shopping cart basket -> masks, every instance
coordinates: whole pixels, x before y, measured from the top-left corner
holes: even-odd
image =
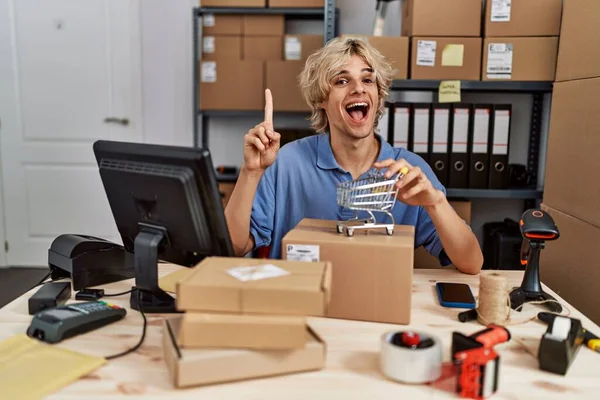
[[[367,177],[338,184],[337,189],[337,204],[341,206],[355,211],[355,217],[347,221],[338,222],[337,227],[338,233],[346,232],[347,236],[353,236],[355,229],[364,229],[385,228],[388,235],[393,235],[394,225],[394,218],[391,212],[395,204],[397,196],[398,190],[395,185],[398,180],[408,172],[408,168],[403,168],[400,173],[387,180],[378,170],[371,171]],[[377,223],[374,212],[382,212],[389,216],[391,220],[390,224]],[[365,211],[369,213],[370,219],[358,219],[358,211]]]

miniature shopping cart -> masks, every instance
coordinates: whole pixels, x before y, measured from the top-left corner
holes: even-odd
[[[355,211],[355,217],[347,221],[338,222],[337,227],[338,233],[346,232],[347,236],[353,236],[355,229],[364,229],[385,228],[388,235],[393,235],[394,225],[394,218],[391,212],[395,204],[397,196],[398,190],[395,185],[398,180],[408,172],[408,168],[403,168],[400,173],[387,180],[378,170],[370,172],[368,177],[342,183],[337,186],[337,201],[338,205]],[[384,213],[390,217],[392,223],[386,224],[382,223],[378,224],[375,217],[374,212],[380,212]],[[365,211],[369,213],[370,219],[358,219],[358,211]]]

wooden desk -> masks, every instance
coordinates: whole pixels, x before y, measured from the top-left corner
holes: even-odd
[[[378,371],[379,338],[385,331],[407,329],[403,326],[321,318],[309,318],[311,324],[326,342],[328,348],[326,369],[320,371],[181,390],[172,388],[163,358],[161,343],[161,322],[164,316],[150,313],[146,341],[136,353],[110,361],[106,365],[48,398],[53,399],[105,399],[126,398],[211,399],[333,399],[427,399],[458,398],[449,391],[451,380],[434,385],[402,385],[385,379]],[[514,340],[496,347],[501,357],[500,388],[494,399],[535,399],[597,398],[600,390],[600,354],[583,347],[565,377],[539,370],[537,360],[528,350],[536,354],[540,338],[547,327],[540,322],[531,321],[525,324],[508,326]],[[449,350],[452,330],[470,334],[484,328],[476,322],[460,323],[456,317],[458,310],[444,308],[438,305],[434,285],[437,280],[469,283],[477,296],[479,277],[463,275],[454,270],[418,270],[414,272],[412,328],[425,331],[438,336],[443,340],[445,361],[449,361]],[[117,353],[136,344],[141,334],[142,318],[136,311],[129,311],[125,320],[68,340],[58,345],[89,354],[105,356]],[[33,290],[0,309],[0,340],[25,331],[31,319],[27,312],[27,301]],[[571,316],[582,319],[583,326],[600,336],[600,328],[564,301],[571,310]],[[124,281],[103,286],[108,294],[128,290],[133,282]],[[521,284],[522,272],[504,272],[513,286]],[[529,304],[518,318],[536,315],[539,309]],[[128,307],[129,295],[108,300]],[[160,268],[161,275],[173,271],[180,267],[165,265]]]

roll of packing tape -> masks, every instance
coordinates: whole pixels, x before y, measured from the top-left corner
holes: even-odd
[[[383,335],[381,339],[381,343],[380,366],[383,374],[389,378],[404,383],[425,383],[434,381],[440,377],[442,364],[442,349],[439,339],[425,333],[410,331],[400,331],[398,332],[389,332]]]

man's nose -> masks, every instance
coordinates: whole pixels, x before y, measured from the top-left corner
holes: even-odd
[[[362,81],[359,80],[354,82],[352,93],[355,93],[360,94],[365,92],[365,89]]]

